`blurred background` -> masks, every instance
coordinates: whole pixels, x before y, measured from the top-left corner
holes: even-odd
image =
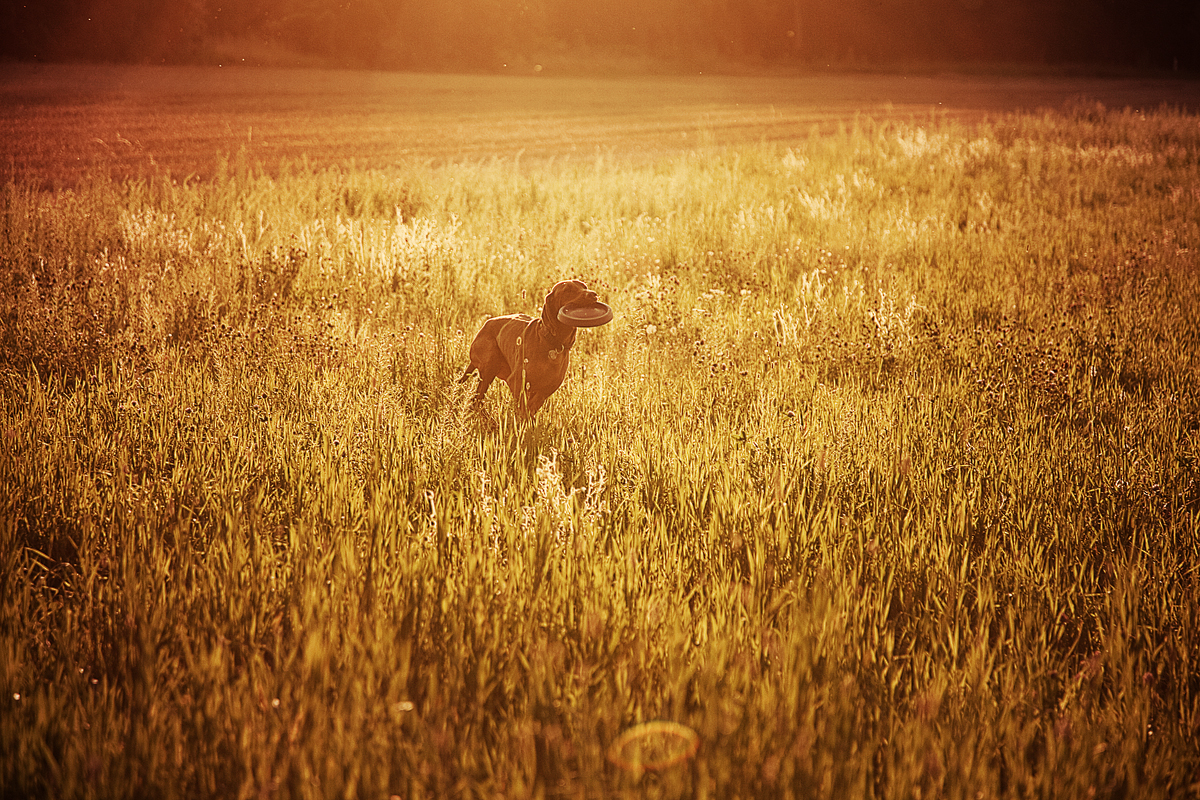
[[[900,68],[964,66],[1159,70],[1193,72],[1200,70],[1200,0],[37,0],[33,2],[3,1],[0,12],[0,59],[12,61],[288,65],[438,71],[540,72],[544,70],[584,72],[747,71]]]

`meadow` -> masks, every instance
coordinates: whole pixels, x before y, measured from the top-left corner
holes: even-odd
[[[244,149],[219,157],[204,180],[157,171],[115,179],[99,165],[65,188],[13,178],[0,194],[0,797],[421,797],[1174,798],[1200,795],[1200,334],[1200,121],[1181,110],[1133,111],[1080,103],[1053,111],[970,120],[865,115],[783,141],[718,142],[633,159],[602,152],[572,159],[470,158],[373,167],[288,161],[268,170]],[[472,334],[489,314],[536,311],[552,282],[570,276],[587,281],[618,314],[610,325],[581,333],[567,381],[528,428],[515,426],[504,386],[494,387],[481,418],[459,378]],[[634,728],[659,719],[685,728]]]

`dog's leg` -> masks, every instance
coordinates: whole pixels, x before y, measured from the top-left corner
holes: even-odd
[[[547,398],[541,397],[537,395],[527,398],[527,418],[531,420],[544,404]]]
[[[536,408],[531,409],[531,388],[527,382],[528,376],[523,368],[514,371],[506,380],[513,398],[515,419],[519,423],[524,423],[531,420]],[[539,408],[542,403],[538,403]]]
[[[484,396],[490,387],[495,377],[496,376],[489,376],[485,377],[483,373],[480,373],[480,379],[476,389],[475,396],[476,402],[482,402]]]

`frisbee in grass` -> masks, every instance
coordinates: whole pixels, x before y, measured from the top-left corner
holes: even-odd
[[[563,323],[575,327],[594,327],[606,324],[613,319],[613,310],[606,304],[597,302],[593,304],[563,307],[558,311],[558,320]]]
[[[683,724],[667,721],[652,721],[633,726],[622,733],[610,746],[607,753],[608,760],[615,765],[636,774],[646,771],[661,771],[680,764],[696,753],[699,746],[699,736],[694,730]]]

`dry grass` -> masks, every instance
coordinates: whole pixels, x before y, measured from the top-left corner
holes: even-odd
[[[611,157],[533,164],[504,159],[381,169],[284,168],[278,175],[236,161],[208,182],[86,180],[67,192],[11,184],[3,190],[0,410],[0,796],[397,796],[1181,797],[1196,794],[1200,630],[1197,343],[1200,131],[1193,116],[1089,108],[975,124],[864,119],[839,134],[628,161]],[[497,393],[498,433],[477,427],[456,382],[471,333],[486,314],[535,309],[546,286],[577,274],[619,312],[614,324],[582,334],[571,376],[531,429],[515,429]],[[623,769],[605,756],[631,726],[655,719],[686,725],[700,739],[695,754],[675,767]]]

